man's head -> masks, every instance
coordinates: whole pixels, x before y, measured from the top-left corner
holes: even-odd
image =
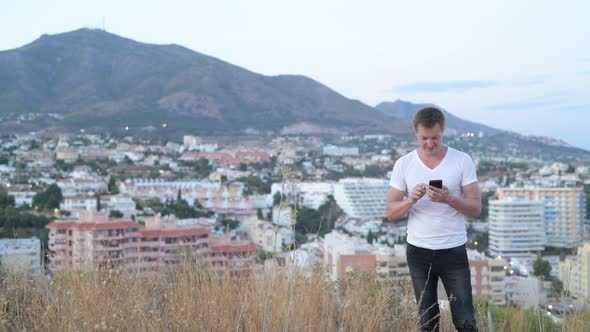
[[[422,109],[415,114],[414,119],[414,123],[413,121],[415,131],[418,131],[418,126],[421,125],[427,128],[432,128],[439,123],[440,129],[444,131],[445,125],[445,118],[443,113],[439,109],[432,107],[427,107]]]
[[[430,154],[437,154],[442,146],[442,137],[445,126],[445,119],[443,114],[439,109],[432,107],[427,107],[417,112],[414,117],[414,128],[419,145],[423,152]]]

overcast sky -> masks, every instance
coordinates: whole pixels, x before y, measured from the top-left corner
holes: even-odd
[[[590,136],[587,128],[590,122],[590,1],[475,1],[382,1],[310,0],[174,1],[109,1],[38,1],[20,0],[3,3],[0,24],[0,50],[12,49],[31,42],[44,33],[54,34],[86,27],[103,28],[112,33],[147,43],[179,44],[265,75],[290,74],[306,75],[328,86],[349,98],[356,99],[373,106],[382,101],[402,100],[434,103],[463,118],[522,133],[560,138],[576,146],[590,150]]]

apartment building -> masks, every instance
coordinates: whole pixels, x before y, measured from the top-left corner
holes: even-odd
[[[265,251],[269,252],[278,253],[282,252],[283,241],[281,233],[277,227],[269,222],[259,220],[256,216],[252,216],[243,220],[242,224],[250,239],[259,247]]]
[[[505,278],[506,288],[505,286],[507,304],[517,306],[521,308],[526,309],[533,307],[537,307],[544,302],[544,294],[542,290],[542,281],[535,277],[517,276],[510,276]]]
[[[495,256],[512,257],[529,257],[544,249],[545,239],[543,202],[512,198],[506,198],[499,200],[493,200],[489,202],[489,243],[490,253]]]
[[[8,195],[13,196],[15,201],[15,207],[20,207],[25,205],[32,206],[32,202],[33,198],[36,194],[36,192],[32,191],[10,191],[9,190]]]
[[[34,238],[22,239],[0,239],[0,265],[4,268],[24,272],[40,272],[41,268],[41,244],[38,238],[32,237]]]
[[[489,302],[500,306],[506,304],[505,293],[505,270],[506,262],[504,259],[494,258],[490,258],[474,250],[468,250],[468,256],[471,275],[472,293],[479,296]]]
[[[154,198],[160,199],[163,203],[167,200],[174,200],[178,197],[179,190],[182,197],[191,207],[197,199],[201,204],[205,205],[206,201],[233,200],[240,199],[243,197],[244,183],[234,182],[223,186],[220,182],[191,180],[165,181],[161,179],[129,179],[119,184],[119,189],[121,193],[130,195],[132,197],[143,200]]]
[[[184,255],[194,255],[211,261],[211,257],[221,254],[227,264],[219,265],[216,271],[223,272],[222,267],[226,266],[231,274],[234,264],[237,271],[242,271],[245,263],[253,264],[255,245],[248,241],[233,241],[225,239],[222,246],[218,244],[220,239],[211,236],[207,228],[200,225],[184,224],[172,217],[154,217],[145,219],[145,226],[130,220],[109,218],[106,212],[83,211],[78,220],[58,219],[46,226],[49,230],[49,269],[53,272],[76,270],[93,270],[99,268],[122,267],[131,271],[144,271],[163,270],[169,265],[176,264]],[[237,251],[244,256],[233,255],[233,251]],[[240,260],[239,264],[232,263],[234,258]]]
[[[368,243],[363,239],[352,237],[336,231],[334,231],[325,235],[324,240],[323,260],[325,268],[332,280],[338,280],[344,278],[348,272],[358,271],[363,272],[370,272],[375,271],[380,278],[397,279],[403,279],[409,277],[409,271],[405,255],[395,255],[394,249],[388,247],[372,245]]]
[[[103,178],[70,178],[58,180],[56,183],[60,188],[64,196],[86,195],[90,195],[98,193],[103,193],[108,191],[108,186],[106,180]]]
[[[272,198],[278,191],[286,195],[290,202],[295,201],[299,203],[300,205],[314,209],[318,209],[323,204],[327,201],[329,195],[332,195],[334,191],[334,184],[329,182],[296,182],[298,183],[284,185],[281,183],[273,183],[271,186],[271,190],[270,197]]]
[[[577,248],[577,255],[568,257],[560,264],[560,279],[563,283],[564,290],[569,291],[572,298],[576,300],[578,304],[585,307],[586,310],[590,310],[590,242],[586,242]]]
[[[544,202],[544,227],[546,235],[546,244],[549,246],[564,247],[574,247],[580,244],[583,238],[583,224],[586,219],[586,200],[584,191],[582,187],[570,188],[551,188],[534,187],[530,188],[499,188],[498,195],[500,200],[509,197],[540,201]]]
[[[348,216],[357,218],[370,219],[381,219],[385,217],[386,201],[386,196],[389,189],[389,183],[387,180],[370,178],[346,178],[338,181],[334,186],[334,197],[337,203]]]

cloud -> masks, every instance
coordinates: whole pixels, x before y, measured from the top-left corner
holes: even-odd
[[[485,109],[496,111],[529,111],[534,110],[552,112],[578,112],[583,111],[582,115],[586,115],[585,111],[590,111],[590,104],[584,103],[571,103],[555,101],[541,100],[533,101],[535,100],[529,100],[525,101],[518,101],[510,103],[506,103],[496,104],[485,107]]]
[[[395,87],[394,90],[398,92],[415,93],[430,93],[453,92],[462,92],[473,89],[496,87],[503,83],[496,81],[449,81],[447,82],[418,82]]]

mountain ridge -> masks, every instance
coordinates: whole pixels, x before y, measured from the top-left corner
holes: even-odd
[[[45,35],[21,48],[0,52],[0,113],[54,113],[63,115],[62,129],[78,129],[89,123],[98,126],[116,125],[135,128],[152,127],[162,131],[161,123],[183,131],[199,131],[214,133],[229,133],[251,128],[259,130],[274,130],[299,123],[313,121],[322,126],[362,132],[379,131],[386,133],[406,132],[407,128],[373,108],[358,101],[349,99],[313,79],[299,75],[264,76],[204,54],[176,45],[157,45],[141,43],[99,30],[80,29],[71,32],[54,35]]]

